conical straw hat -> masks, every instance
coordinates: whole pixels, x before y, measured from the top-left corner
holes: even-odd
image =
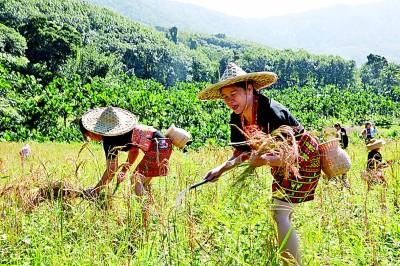
[[[135,115],[126,110],[116,107],[109,106],[111,107],[104,107],[92,109],[85,113],[82,117],[82,123],[85,129],[91,132],[104,136],[116,136],[121,135],[128,132],[133,129],[134,125],[137,124],[137,119]]]
[[[165,134],[166,137],[171,139],[173,144],[174,145],[181,149],[185,147],[186,143],[191,139],[191,134],[185,130],[181,128],[176,127],[173,125],[171,125],[167,130]]]
[[[384,146],[385,142],[383,139],[376,139],[366,145],[367,149],[368,150],[370,151],[380,148]]]
[[[275,83],[278,78],[276,74],[272,72],[258,72],[248,73],[235,64],[233,63],[229,63],[221,78],[219,82],[211,85],[207,87],[198,93],[197,97],[201,100],[220,99],[222,98],[220,91],[220,89],[226,86],[234,84],[239,82],[246,81],[253,81],[253,85],[254,89],[259,90],[267,87]]]

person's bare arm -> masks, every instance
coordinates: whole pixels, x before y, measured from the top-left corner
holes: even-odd
[[[250,156],[249,160],[249,164],[254,167],[258,167],[266,165],[268,165],[272,167],[280,167],[285,165],[285,162],[283,158],[282,154],[276,154],[268,153],[260,155],[254,153]]]
[[[247,153],[242,153],[238,156],[237,157],[233,156],[229,159],[220,165],[209,171],[204,177],[204,179],[206,179],[210,181],[217,181],[220,176],[225,172],[245,161],[249,158],[249,153],[245,152]]]
[[[122,168],[121,172],[118,174],[117,181],[118,184],[124,181],[127,172],[130,168],[130,166],[134,163],[137,158],[139,154],[139,149],[137,148],[133,148],[129,150],[127,160],[123,167]]]
[[[116,157],[113,159],[107,159],[106,162],[106,169],[103,174],[101,179],[93,189],[93,193],[97,193],[103,189],[103,187],[107,185],[112,179],[118,167],[118,158]]]

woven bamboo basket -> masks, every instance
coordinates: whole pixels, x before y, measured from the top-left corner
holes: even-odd
[[[335,139],[328,141],[319,145],[319,148],[321,156],[321,164],[322,170],[329,179],[333,177],[342,175],[349,171],[351,167],[351,163],[349,155],[340,147],[339,143],[339,139]]]

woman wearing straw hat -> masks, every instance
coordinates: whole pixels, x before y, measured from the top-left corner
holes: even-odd
[[[390,166],[390,164],[393,162],[389,160],[387,162],[383,162],[383,158],[381,152],[380,154],[380,149],[385,145],[385,141],[382,139],[376,139],[369,142],[366,146],[368,151],[369,151],[368,155],[366,171],[364,177],[368,183],[368,187],[371,188],[372,185],[377,184],[385,184],[386,181],[383,175],[383,169]]]
[[[140,150],[145,154],[132,175],[132,180],[135,184],[135,195],[142,196],[149,188],[150,180],[154,177],[167,175],[168,171],[168,161],[172,152],[172,145],[182,149],[187,144],[191,137],[188,132],[173,125],[166,131],[165,136],[159,131],[152,127],[138,124],[137,119],[135,115],[126,110],[115,107],[103,107],[90,110],[84,114],[80,120],[80,129],[85,137],[95,141],[102,141],[106,157],[106,169],[102,177],[95,187],[84,191],[89,196],[94,196],[111,181],[118,170],[122,168],[118,175],[117,182],[117,186],[125,179],[126,173],[137,158]],[[128,152],[126,164],[118,165],[118,151]]]
[[[377,169],[379,164],[383,163],[382,162],[382,154],[379,152],[382,147],[384,146],[385,142],[383,139],[378,139],[371,141],[366,145],[368,152],[369,150],[367,164],[367,169],[372,170]]]
[[[236,145],[232,157],[224,163],[209,171],[204,178],[212,182],[239,162],[249,159],[250,164],[255,167],[267,165],[272,167],[271,171],[274,178],[272,187],[274,208],[274,218],[277,223],[279,243],[282,243],[286,235],[290,234],[282,255],[287,258],[295,259],[300,264],[300,255],[297,236],[291,225],[292,204],[308,201],[314,199],[314,194],[321,171],[318,143],[315,139],[305,132],[303,127],[283,105],[259,93],[260,90],[271,85],[277,81],[277,74],[270,72],[263,72],[247,73],[234,63],[230,63],[219,82],[206,88],[198,94],[198,98],[202,100],[223,99],[228,108],[232,110],[231,117],[231,143],[246,143],[245,133],[255,127],[267,134],[284,125],[291,126],[295,132],[299,152],[295,160],[299,163],[299,175],[289,172],[283,168],[285,154],[255,156],[253,152],[249,155],[252,150],[248,145]]]

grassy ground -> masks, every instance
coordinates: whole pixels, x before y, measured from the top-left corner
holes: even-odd
[[[155,202],[151,210],[151,219],[147,230],[142,225],[141,207],[144,202],[129,193],[129,182],[125,181],[113,199],[96,203],[78,198],[66,201],[62,199],[45,201],[35,208],[30,208],[23,204],[24,196],[29,195],[29,189],[57,180],[67,182],[79,190],[95,185],[104,169],[104,156],[100,145],[91,144],[77,157],[81,144],[46,144],[30,143],[34,155],[22,165],[17,154],[22,145],[18,143],[0,143],[0,188],[17,183],[24,184],[16,195],[12,193],[0,197],[0,264],[37,265],[279,265],[278,249],[273,221],[269,211],[271,178],[268,168],[258,168],[256,177],[249,177],[242,188],[234,187],[234,181],[243,169],[234,170],[220,178],[219,182],[208,184],[187,194],[181,206],[175,208],[175,200],[179,192],[188,185],[200,180],[207,171],[229,157],[231,152],[226,149],[205,149],[184,154],[177,151],[172,155],[169,176],[153,179],[152,192]],[[293,221],[300,237],[304,265],[396,265],[400,259],[400,171],[399,162],[400,141],[390,141],[382,150],[383,158],[398,160],[384,172],[388,182],[387,187],[378,184],[368,191],[366,182],[360,176],[365,167],[367,154],[363,143],[359,142],[348,147],[353,165],[349,174],[351,190],[343,189],[340,183],[323,180],[318,184],[316,200],[296,206]]]

